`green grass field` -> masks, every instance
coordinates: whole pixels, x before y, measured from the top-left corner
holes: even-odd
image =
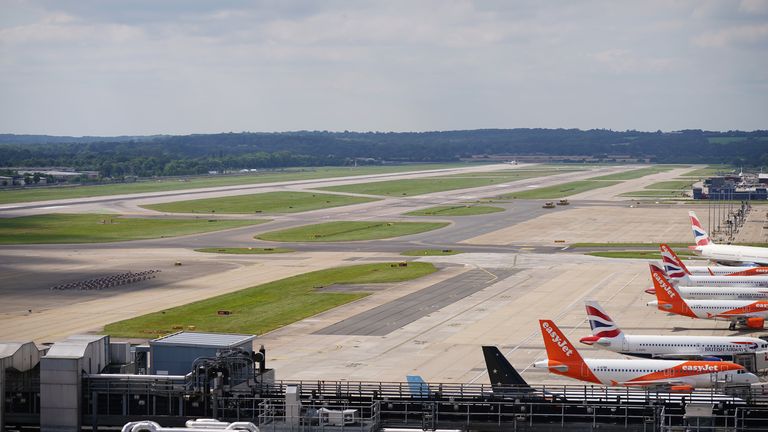
[[[551,170],[533,170],[529,171],[517,170],[508,170],[506,175],[487,175],[491,173],[456,174],[452,176],[396,180],[328,187],[323,190],[386,196],[411,196],[443,191],[490,186],[496,184],[502,184],[513,181],[552,175],[559,173]]]
[[[359,197],[343,195],[302,192],[270,192],[257,194],[241,195],[207,199],[181,201],[150,205],[144,207],[161,212],[182,213],[236,213],[240,214],[257,213],[293,213],[340,206],[376,201],[374,198]]]
[[[85,243],[113,242],[131,240],[178,236],[260,224],[268,221],[264,220],[248,220],[168,219],[126,218],[117,215],[101,214],[49,214],[12,218],[0,218],[0,244]]]
[[[196,252],[214,253],[227,254],[270,254],[287,253],[294,252],[294,250],[286,248],[265,248],[250,247],[246,248],[205,248],[195,249]]]
[[[500,207],[488,206],[462,205],[457,206],[438,206],[406,213],[404,215],[413,216],[463,216],[487,214],[504,211],[506,209]]]
[[[134,183],[63,187],[35,188],[0,191],[0,204],[89,197],[136,193],[168,191],[221,186],[241,185],[298,180],[305,180],[377,174],[464,167],[474,165],[463,163],[449,163],[445,164],[422,164],[386,166],[340,167],[329,167],[294,169],[287,169],[283,171],[266,171],[244,175],[209,176],[191,177],[181,180],[176,178],[172,179],[145,180]]]
[[[591,190],[615,185],[621,183],[620,181],[603,181],[581,180],[552,186],[539,188],[505,194],[498,197],[500,199],[557,199]]]
[[[402,252],[400,255],[405,256],[444,256],[455,255],[463,253],[462,251],[447,249],[442,250],[438,249],[422,249],[418,250],[410,250]]]
[[[677,190],[643,190],[637,191],[623,193],[618,196],[628,197],[647,198],[679,198],[688,196],[685,191]]]
[[[318,288],[336,284],[392,283],[415,279],[437,271],[430,263],[410,263],[405,267],[389,263],[376,263],[329,269],[304,274],[249,288],[228,294],[107,325],[104,331],[114,337],[143,338],[152,338],[194,326],[195,331],[233,333],[247,333],[261,335],[275,329],[364,297],[369,294],[363,292],[357,293],[321,292]],[[218,311],[228,311],[230,315],[219,315]]]
[[[339,221],[303,226],[260,234],[257,238],[262,240],[284,242],[327,242],[350,241],[380,239],[396,237],[420,233],[433,230],[447,226],[450,223],[404,222],[366,221]]]
[[[670,181],[665,181],[654,183],[645,187],[645,189],[656,190],[679,190],[690,189],[694,181],[690,180],[674,180]]]
[[[656,165],[648,167],[618,173],[612,174],[590,178],[589,180],[627,180],[639,178],[650,175],[668,171],[682,166],[670,165]]]
[[[619,242],[613,243],[609,242],[605,243],[596,243],[582,242],[580,243],[574,243],[569,245],[570,248],[614,248],[618,247],[631,248],[636,248],[645,247],[658,249],[659,243],[624,242]],[[680,249],[687,250],[689,243],[668,243],[667,245],[671,247],[675,250]]]
[[[706,177],[713,176],[721,172],[729,172],[733,171],[733,167],[729,165],[709,165],[705,168],[698,169],[682,174],[681,177],[692,177],[701,178]]]
[[[647,259],[661,259],[660,252],[652,251],[605,251],[601,252],[590,252],[585,255],[609,258]],[[692,252],[683,249],[681,250],[675,250],[675,253],[682,258],[691,257],[695,256]]]

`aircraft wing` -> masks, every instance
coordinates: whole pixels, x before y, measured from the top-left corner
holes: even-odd
[[[653,391],[676,392],[692,392],[694,388],[693,384],[684,380],[676,380],[672,381],[666,380],[650,380],[646,381],[638,381],[620,382],[612,381],[612,385],[634,388],[640,388]]]

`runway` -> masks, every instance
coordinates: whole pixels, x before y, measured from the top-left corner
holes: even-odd
[[[505,208],[505,212],[463,217],[407,217],[402,213],[436,205],[459,203],[621,171],[627,168],[614,166],[518,181],[503,185],[435,193],[287,215],[267,215],[273,221],[256,226],[188,236],[107,244],[71,245],[24,245],[0,247],[0,279],[4,301],[0,307],[0,339],[53,341],[73,333],[95,331],[107,323],[314,270],[363,262],[417,260],[435,262],[441,270],[424,278],[376,289],[370,296],[260,336],[256,342],[268,346],[268,362],[283,379],[401,380],[406,373],[417,373],[434,382],[487,382],[479,345],[498,345],[529,381],[540,383],[568,382],[529,367],[544,354],[537,319],[552,318],[575,340],[587,333],[582,302],[588,298],[599,299],[623,327],[657,333],[670,331],[687,334],[729,334],[726,324],[669,317],[645,306],[648,273],[646,261],[592,258],[575,253],[557,240],[578,241],[648,241],[651,232],[661,232],[664,238],[690,242],[687,220],[676,220],[691,206],[645,203],[641,206],[616,198],[614,194],[678,174],[680,170],[623,182],[622,187],[599,189],[565,207],[542,209],[540,200],[516,200],[491,204]],[[394,239],[355,242],[279,244],[297,252],[277,255],[232,255],[196,253],[194,247],[253,247],[278,246],[252,238],[262,232],[331,220],[394,220],[447,221],[452,224],[440,230]],[[161,269],[160,277],[135,286],[91,292],[50,292],[49,287],[56,282],[150,268]],[[98,202],[74,202],[60,211],[114,211],[145,216],[166,216],[138,207],[142,204],[175,200],[178,196],[141,195]],[[313,190],[318,187],[371,180],[364,178],[347,178],[291,184],[263,184],[248,190],[185,191],[184,199],[276,190]],[[406,249],[452,249],[466,252],[455,256],[414,258],[398,255]],[[584,345],[584,355],[604,357],[616,356]],[[11,212],[42,212],[43,203]],[[619,230],[613,223],[623,223],[631,229]]]

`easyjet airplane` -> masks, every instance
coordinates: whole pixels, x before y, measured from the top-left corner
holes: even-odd
[[[671,359],[726,360],[731,360],[734,354],[745,353],[751,353],[768,350],[768,342],[761,339],[748,337],[714,336],[696,336],[676,335],[672,336],[652,335],[629,335],[624,333],[596,301],[585,301],[587,315],[593,335],[579,339],[582,343],[626,355],[647,358]]]
[[[725,275],[692,275],[691,272],[673,251],[666,244],[661,244],[660,249],[665,272],[669,278],[675,281],[679,281],[683,285],[689,286],[726,287],[768,287],[768,274],[761,272],[767,267],[753,267],[748,270],[742,270],[733,274]],[[724,267],[713,267],[719,269]]]
[[[686,266],[674,251],[667,244],[660,244],[660,249],[664,268],[669,277],[683,277],[684,275],[693,276],[768,276],[768,267],[746,266]]]
[[[702,257],[725,264],[741,264],[750,263],[763,265],[768,263],[768,248],[758,247],[717,244],[713,243],[699,221],[694,211],[689,211],[690,218],[696,246],[690,246],[691,249],[699,253]]]
[[[657,300],[649,302],[648,305],[670,313],[696,318],[730,321],[729,330],[735,330],[737,324],[754,329],[763,329],[765,320],[768,315],[768,301],[764,300],[688,300],[682,297],[672,283],[667,279],[662,270],[654,264],[650,264],[651,275]]]
[[[677,290],[683,298],[693,300],[768,300],[768,288],[750,287],[741,287],[737,288],[729,287],[702,287],[676,286]],[[649,294],[655,294],[655,288],[651,288],[644,291]]]
[[[552,373],[580,380],[604,385],[651,388],[663,388],[677,392],[692,392],[695,388],[710,387],[715,383],[744,384],[758,383],[758,378],[735,363],[719,361],[693,361],[642,359],[584,359],[556,325],[550,320],[540,320],[540,326],[548,358],[533,364],[538,368],[546,368]]]

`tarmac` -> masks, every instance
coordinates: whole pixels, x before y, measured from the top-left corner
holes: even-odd
[[[438,264],[440,271],[417,280],[378,287],[367,297],[262,335],[255,342],[266,346],[268,366],[275,368],[279,379],[402,381],[406,374],[418,374],[432,382],[487,382],[480,345],[498,345],[525,378],[537,384],[574,382],[529,367],[545,356],[537,319],[551,318],[575,341],[588,333],[583,306],[584,299],[598,299],[626,332],[658,334],[731,334],[726,323],[669,316],[644,305],[652,298],[643,291],[650,285],[647,261],[597,258],[574,253],[566,246],[575,242],[692,242],[687,210],[703,208],[696,204],[659,204],[627,200],[616,195],[673,177],[696,167],[673,170],[572,196],[572,205],[543,210],[541,200],[520,200],[492,204],[506,208],[506,212],[464,217],[405,217],[402,213],[436,205],[468,202],[520,190],[545,186],[638,168],[614,166],[518,181],[502,185],[383,200],[298,214],[258,216],[273,219],[262,225],[180,237],[105,244],[73,245],[24,245],[0,247],[0,340],[57,341],[73,333],[98,332],[105,324],[302,273],[342,265],[378,261],[403,262],[402,250],[429,248],[452,249],[468,252],[454,256],[416,258]],[[258,233],[329,220],[446,220],[452,224],[440,230],[393,239],[360,242],[279,244],[298,252],[273,255],[225,255],[193,252],[198,247],[260,247],[277,244],[253,240]],[[1,217],[54,211],[77,212],[118,212],[145,216],[168,217],[139,207],[146,203],[279,190],[312,190],[325,186],[370,181],[370,176],[286,184],[266,184],[230,189],[185,191],[185,195],[140,194],[106,199],[35,203],[0,211]],[[155,279],[97,291],[50,291],[51,285],[146,269],[162,270]],[[613,353],[579,345],[586,357],[618,357]],[[515,169],[508,165],[473,167],[471,171]],[[408,178],[446,173],[414,173],[397,175]],[[756,221],[750,235],[766,235]]]

